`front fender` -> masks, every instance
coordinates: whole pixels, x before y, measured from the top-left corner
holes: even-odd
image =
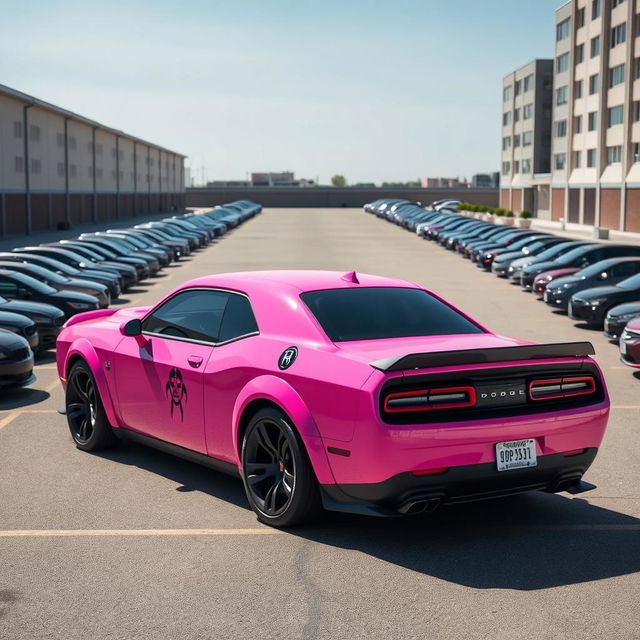
[[[95,379],[105,412],[110,424],[116,428],[119,424],[117,419],[113,401],[107,381],[100,361],[94,347],[88,339],[84,338],[79,338],[75,340],[67,351],[64,361],[63,371],[65,384],[70,361],[75,357],[79,356],[86,361],[90,368]]]
[[[241,418],[244,411],[251,402],[258,400],[266,400],[280,407],[291,419],[303,442],[319,483],[332,485],[335,481],[329,465],[323,441],[310,411],[300,396],[292,386],[282,379],[272,375],[263,375],[250,381],[239,393],[234,406],[232,419],[233,441],[237,460],[240,460],[240,449],[239,434]]]

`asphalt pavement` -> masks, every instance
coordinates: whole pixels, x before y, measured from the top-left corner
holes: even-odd
[[[0,639],[271,639],[484,638],[517,639],[640,638],[640,376],[619,362],[617,351],[600,333],[583,329],[529,295],[451,253],[397,227],[355,209],[270,209],[210,246],[126,294],[121,304],[150,304],[184,280],[223,271],[286,268],[353,270],[402,277],[435,290],[499,333],[539,341],[592,340],[608,383],[613,407],[608,432],[599,455],[585,479],[598,488],[581,496],[532,494],[502,500],[446,508],[429,516],[400,520],[382,520],[332,514],[312,527],[284,532],[261,526],[249,509],[239,481],[141,446],[125,445],[99,455],[80,452],[72,445],[64,418],[55,411],[64,404],[52,354],[39,359],[36,382],[28,389],[6,392],[0,397]]]

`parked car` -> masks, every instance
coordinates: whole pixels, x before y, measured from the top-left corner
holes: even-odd
[[[38,347],[39,343],[39,336],[36,324],[27,316],[12,312],[0,311],[0,329],[9,331],[20,336],[26,340],[30,348],[35,351]]]
[[[26,316],[34,322],[38,330],[39,339],[38,350],[41,351],[55,347],[56,339],[60,332],[65,320],[65,314],[59,309],[51,305],[23,300],[10,300],[0,297],[0,312],[9,312]]]
[[[563,238],[560,243],[551,246],[535,256],[529,256],[518,259],[514,261],[509,265],[508,276],[514,283],[521,284],[521,278],[523,269],[531,264],[553,260],[566,253],[578,247],[593,243],[578,241],[568,241]],[[526,291],[531,291],[531,287],[524,287]]]
[[[505,278],[509,277],[510,266],[517,260],[529,258],[534,258],[550,248],[564,243],[564,239],[549,235],[541,235],[539,236],[532,236],[529,241],[520,249],[509,252],[500,253],[494,259],[492,263],[491,270],[497,277]]]
[[[106,233],[86,233],[79,236],[79,240],[95,245],[104,247],[113,253],[118,257],[125,257],[148,269],[144,277],[155,275],[160,270],[160,264],[158,258],[147,253],[140,251],[134,246],[122,239],[113,237]]]
[[[583,322],[592,327],[602,329],[607,312],[613,307],[626,302],[633,302],[640,299],[640,273],[624,280],[613,286],[601,286],[588,289],[574,295],[570,300],[568,310],[569,317],[573,320]]]
[[[324,508],[382,516],[395,516],[429,511],[443,504],[505,495],[532,490],[581,492],[591,488],[580,480],[596,457],[607,423],[610,400],[590,343],[538,345],[496,335],[434,294],[408,282],[366,274],[302,271],[272,271],[206,276],[183,284],[151,307],[101,310],[68,321],[57,343],[57,367],[65,392],[66,416],[72,439],[80,450],[90,451],[111,445],[117,434],[243,477],[248,500],[260,520],[276,527],[302,524]],[[109,371],[101,364],[108,357]]]
[[[625,327],[630,321],[640,317],[640,296],[636,302],[624,303],[611,308],[606,315],[604,325],[604,335],[608,338],[617,342]]]
[[[0,328],[0,389],[4,389],[8,387],[21,387],[30,384],[35,381],[35,375],[33,374],[34,360],[34,355],[27,341],[23,337],[12,332]]]
[[[544,300],[548,305],[566,311],[571,297],[581,291],[601,285],[612,286],[640,272],[640,257],[625,257],[621,258],[612,258],[598,262],[572,275],[557,278],[547,285],[544,295]]]
[[[631,367],[640,368],[640,320],[637,318],[628,323],[620,338],[619,348],[622,362]]]

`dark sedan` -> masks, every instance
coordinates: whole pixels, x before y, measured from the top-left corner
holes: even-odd
[[[636,302],[625,303],[614,307],[609,310],[605,318],[604,325],[604,335],[608,338],[614,341],[618,340],[628,322],[640,317],[640,295]]]
[[[39,344],[39,334],[35,322],[26,316],[21,314],[3,311],[0,311],[0,329],[12,332],[20,336],[26,340],[32,350],[36,350]]]
[[[56,339],[60,332],[65,321],[64,313],[59,309],[51,305],[23,300],[10,300],[0,297],[0,311],[14,313],[26,316],[34,322],[38,330],[39,338],[38,350],[45,350],[55,347]]]
[[[564,239],[554,236],[543,235],[539,236],[531,236],[528,242],[520,249],[512,251],[508,251],[498,254],[494,259],[490,270],[499,277],[504,278],[509,277],[509,269],[512,263],[522,258],[533,258],[551,247],[564,243]]]
[[[626,279],[614,286],[604,286],[596,287],[582,291],[571,298],[568,309],[569,317],[573,320],[583,322],[592,327],[602,329],[607,312],[614,306],[627,302],[633,302],[640,298],[640,274]]]
[[[574,274],[554,279],[546,288],[544,295],[544,301],[549,305],[566,311],[570,300],[573,295],[587,289],[604,285],[612,286],[640,272],[640,257],[612,258],[598,262]]]
[[[79,313],[99,309],[100,305],[96,297],[72,291],[63,290],[59,291],[34,278],[18,272],[0,269],[0,294],[3,298],[26,300],[48,304],[58,308],[64,313],[67,318]]]
[[[25,386],[35,381],[35,377],[33,373],[34,359],[33,352],[29,346],[28,342],[20,336],[8,331],[0,330],[0,388]]]
[[[588,244],[593,245],[594,243],[579,241],[567,241],[564,237],[560,243],[551,246],[535,256],[529,256],[517,259],[509,265],[508,276],[514,283],[521,284],[521,278],[523,269],[532,264],[556,259],[574,249]]]
[[[640,368],[640,319],[633,319],[626,326],[620,338],[620,342],[619,349],[622,362],[633,368]]]

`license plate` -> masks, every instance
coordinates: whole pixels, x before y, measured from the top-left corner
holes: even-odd
[[[545,303],[548,302],[549,298],[549,291],[547,290],[545,290],[543,298]]]
[[[534,439],[528,439],[524,440],[512,441],[496,443],[496,459],[498,471],[506,471],[520,468],[533,467],[537,465],[536,448]]]
[[[627,346],[625,342],[620,342],[620,351],[621,355],[626,355],[627,353]]]

